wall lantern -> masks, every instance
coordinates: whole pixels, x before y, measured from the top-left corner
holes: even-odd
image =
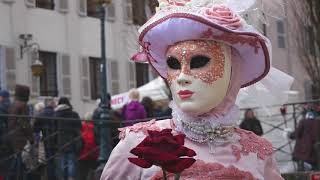
[[[32,42],[32,38],[33,38],[32,34],[21,34],[19,35],[20,43],[20,58],[23,59],[23,55],[28,52],[32,54],[32,66],[31,64],[32,75],[38,77],[42,75],[44,71],[44,67],[42,62],[39,59],[39,51],[40,47],[38,43],[34,42]]]

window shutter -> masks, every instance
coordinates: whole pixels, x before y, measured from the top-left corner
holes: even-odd
[[[30,87],[31,95],[34,96],[39,96],[40,94],[40,84],[39,79],[41,78],[33,76],[32,73],[31,66],[33,62],[37,59],[37,52],[35,51],[30,51],[28,54],[28,76]]]
[[[109,5],[108,3],[107,10],[107,20],[110,21],[114,21],[115,19],[116,14],[115,10],[115,6],[113,2],[112,1]]]
[[[133,20],[132,15],[133,17],[132,13],[133,15],[132,8],[132,1],[130,0],[125,0],[124,3],[125,3],[123,7],[124,21],[125,22],[131,24]]]
[[[4,65],[5,73],[5,85],[7,90],[13,93],[14,91],[15,86],[16,82],[16,70],[15,53],[14,48],[6,47],[4,49],[5,67]]]
[[[68,12],[68,2],[70,1],[66,0],[58,0],[58,5],[57,3],[58,9],[59,11],[64,13]]]
[[[25,0],[26,6],[29,7],[35,7],[36,5],[36,0]]]
[[[305,94],[305,99],[308,100],[312,100],[312,81],[309,80],[304,82]]]
[[[87,0],[79,0],[77,1],[78,3],[78,12],[80,16],[86,16],[87,14]]]
[[[119,83],[119,79],[118,62],[115,60],[111,60],[109,61],[110,63],[110,67],[109,65],[110,69],[109,72],[110,72],[111,88],[111,93],[114,95],[119,93],[119,89],[120,87]]]
[[[137,87],[136,86],[135,79],[135,64],[133,63],[128,62],[128,72],[127,70],[128,74],[128,78],[129,82],[128,80],[129,84],[128,85],[130,89],[133,88]]]
[[[58,54],[58,73],[59,79],[58,83],[59,87],[58,86],[59,92],[59,96],[63,96],[71,98],[71,91],[72,93],[71,85],[71,81],[70,62],[70,56],[67,54]]]
[[[88,57],[81,57],[80,59],[81,63],[80,64],[81,82],[81,88],[80,86],[82,98],[85,100],[90,100],[91,95],[90,88],[90,82],[89,59]]]

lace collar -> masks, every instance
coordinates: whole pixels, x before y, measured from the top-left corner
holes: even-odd
[[[234,127],[236,126],[236,122],[238,118],[239,112],[238,107],[234,105],[229,111],[226,115],[219,115],[218,113],[214,114],[198,116],[194,116],[183,112],[178,108],[176,104],[172,101],[170,104],[172,111],[173,121],[176,127],[175,128],[176,131],[181,132],[186,135],[187,138],[193,141],[200,143],[208,143],[209,146],[221,145],[238,139],[234,137]]]

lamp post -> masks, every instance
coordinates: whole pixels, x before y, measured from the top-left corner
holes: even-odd
[[[111,3],[111,0],[105,0],[103,1],[99,1],[100,22],[101,28],[101,62],[100,66],[101,80],[101,92],[100,90],[101,97],[100,110],[101,108],[100,118],[98,124],[99,128],[100,140],[100,150],[99,157],[98,159],[100,164],[97,170],[96,171],[96,178],[99,179],[102,173],[104,166],[107,161],[112,149],[111,136],[110,127],[107,127],[106,121],[110,119],[110,111],[108,106],[110,99],[107,98],[107,81],[106,54],[105,31],[105,20],[106,8],[107,4]]]

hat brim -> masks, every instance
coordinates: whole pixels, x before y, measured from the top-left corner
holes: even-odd
[[[162,77],[166,79],[167,75],[166,52],[169,46],[173,45],[178,42],[189,40],[213,40],[225,43],[237,50],[242,57],[243,61],[241,64],[242,88],[256,83],[268,74],[270,68],[271,46],[270,41],[258,32],[252,27],[248,25],[244,26],[235,30],[232,30],[219,24],[213,22],[201,16],[195,14],[185,13],[172,13],[158,19],[152,19],[149,21],[147,26],[143,27],[142,31],[139,37],[139,42],[145,49],[152,59],[149,59],[149,62],[159,74]]]

